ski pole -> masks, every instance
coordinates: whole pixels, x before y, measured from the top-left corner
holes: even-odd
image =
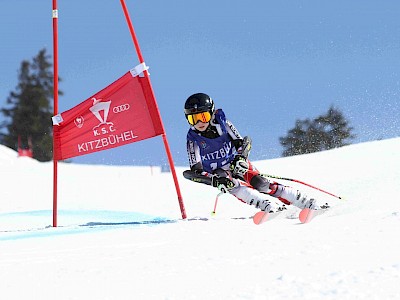
[[[221,192],[217,194],[214,205],[214,209],[211,214],[213,217],[216,213],[216,211],[219,195],[220,197],[223,193],[224,195],[224,192]]]
[[[322,192],[332,196],[339,199],[343,200],[343,198],[339,196],[338,196],[326,191],[319,188],[311,185],[307,183],[295,179],[282,177],[273,175],[266,174],[262,174],[263,176],[271,178],[285,180],[294,182],[302,184],[315,189]]]

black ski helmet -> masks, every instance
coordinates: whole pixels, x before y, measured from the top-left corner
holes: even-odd
[[[186,101],[184,106],[184,110],[185,116],[192,114],[204,112],[209,112],[212,116],[215,110],[214,103],[214,102],[211,98],[211,97],[206,94],[202,93],[198,93],[191,95]]]

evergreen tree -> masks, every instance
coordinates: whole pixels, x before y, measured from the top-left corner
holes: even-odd
[[[294,128],[288,131],[287,136],[279,138],[281,144],[285,149],[282,154],[284,156],[289,156],[316,152],[331,149],[348,145],[346,141],[354,138],[356,136],[352,134],[353,128],[349,126],[349,122],[344,117],[340,110],[339,110],[331,106],[327,113],[312,120],[308,119],[302,120],[297,120]]]
[[[327,150],[344,146],[350,144],[345,141],[350,140],[355,138],[355,134],[352,134],[353,127],[350,127],[348,122],[343,115],[341,111],[331,106],[326,114],[315,119],[315,123],[320,127],[320,131],[324,132],[325,139],[323,143],[323,150]]]
[[[46,53],[46,49],[41,49],[32,62],[22,61],[19,73],[19,82],[16,91],[11,92],[7,100],[7,104],[10,108],[2,108],[1,113],[6,117],[6,121],[1,125],[1,129],[6,128],[6,133],[0,133],[0,142],[5,145],[13,149],[17,150],[18,146],[18,138],[20,137],[23,149],[27,147],[29,141],[31,141],[34,158],[40,161],[48,161],[52,159],[52,125],[51,118],[53,113],[51,104],[53,96],[53,74],[51,69],[52,65],[49,61],[49,57]]]

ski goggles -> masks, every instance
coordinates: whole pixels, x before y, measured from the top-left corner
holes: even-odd
[[[204,123],[206,123],[210,121],[211,119],[211,113],[209,112],[201,112],[199,113],[198,113],[186,115],[187,121],[188,119],[189,124],[194,125],[195,125],[200,121]]]

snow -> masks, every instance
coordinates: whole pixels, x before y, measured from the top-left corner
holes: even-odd
[[[189,220],[182,221],[171,174],[154,167],[83,165],[68,163],[59,163],[58,228],[52,228],[52,163],[41,163],[29,158],[18,158],[14,151],[0,145],[0,285],[3,299],[400,299],[400,138],[390,139],[346,146],[338,149],[294,157],[253,162],[259,169],[268,174],[298,179],[345,198],[340,200],[300,184],[295,184],[324,202],[329,202],[333,208],[308,224],[300,224],[296,217],[298,210],[293,206],[270,222],[257,226],[248,218],[257,211],[228,195],[220,196],[215,217],[210,216],[218,190],[185,180],[181,175],[184,168],[176,168]]]

